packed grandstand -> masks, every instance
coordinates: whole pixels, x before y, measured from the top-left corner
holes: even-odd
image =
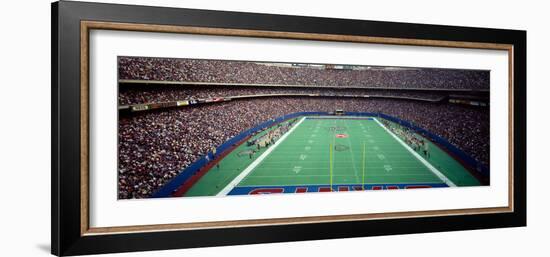
[[[335,111],[381,113],[411,122],[445,139],[485,166],[489,167],[489,110],[488,106],[489,71],[422,68],[395,68],[336,65],[308,65],[209,60],[132,57],[119,57],[119,115],[118,198],[123,199],[148,197],[198,159],[240,133],[265,121],[295,112],[331,112]],[[145,106],[153,106],[160,103],[174,103],[158,105],[163,108],[139,108]]]

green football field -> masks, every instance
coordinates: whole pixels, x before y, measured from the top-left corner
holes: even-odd
[[[273,145],[259,150],[254,146],[248,146],[244,143],[234,149],[214,166],[186,192],[185,196],[239,195],[246,194],[287,193],[391,189],[437,187],[473,186],[481,184],[463,166],[436,145],[430,145],[430,156],[426,157],[421,152],[417,152],[406,144],[377,118],[368,117],[327,116],[325,117],[301,117],[296,120],[291,129],[279,138]],[[388,121],[387,126],[399,126]],[[269,130],[255,136],[260,137]],[[253,150],[257,150],[255,154],[248,154]]]

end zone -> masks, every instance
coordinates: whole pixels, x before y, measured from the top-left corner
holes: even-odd
[[[365,184],[364,186],[360,184],[349,184],[333,185],[331,190],[331,185],[304,185],[282,186],[241,186],[233,188],[227,195],[247,195],[270,194],[288,193],[286,194],[297,193],[326,192],[341,192],[352,191],[375,190],[387,190],[408,189],[437,188],[448,187],[448,185],[444,183],[404,183],[400,184]]]

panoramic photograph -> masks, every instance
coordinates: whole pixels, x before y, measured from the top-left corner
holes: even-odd
[[[195,59],[118,56],[118,200],[173,197],[252,195],[393,190],[485,186],[490,185],[490,109],[490,70],[332,64]]]

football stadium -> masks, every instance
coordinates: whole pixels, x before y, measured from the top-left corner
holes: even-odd
[[[412,189],[475,186],[490,185],[489,138],[489,70],[478,70],[326,64],[290,63],[140,57],[118,57],[118,199],[174,197],[215,196]]]

